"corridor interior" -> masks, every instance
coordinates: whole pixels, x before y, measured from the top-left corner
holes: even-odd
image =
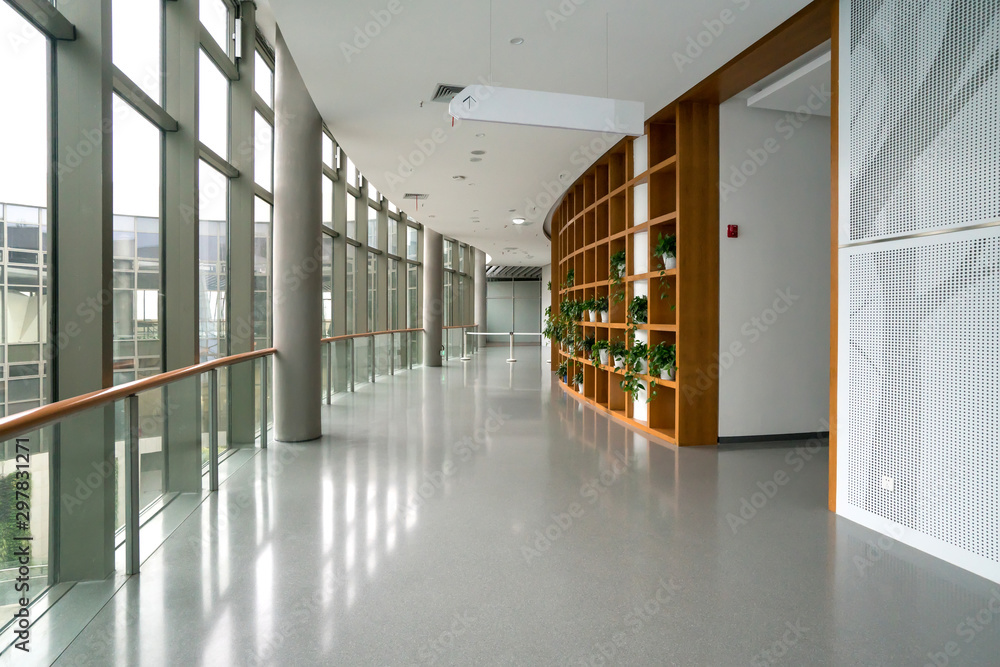
[[[249,459],[154,552],[60,656],[46,656],[43,641],[31,658],[60,665],[378,664],[529,665],[671,664],[676,665],[916,665],[956,641],[964,664],[995,664],[1000,642],[998,627],[982,626],[968,643],[955,627],[988,606],[995,592],[980,578],[826,511],[827,449],[818,442],[776,443],[743,448],[678,448],[652,442],[567,396],[544,369],[546,350],[520,348],[518,363],[506,364],[507,349],[486,348],[468,364],[452,359],[442,369],[424,368],[386,378],[324,406],[323,439],[298,445],[276,443]]]

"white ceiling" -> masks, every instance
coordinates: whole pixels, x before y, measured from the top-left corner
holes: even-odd
[[[747,97],[748,107],[790,112],[807,112],[813,115],[830,117],[832,113],[831,81],[832,71],[831,46],[829,42],[806,54],[778,72],[755,85],[737,97]]]
[[[495,0],[464,0],[271,0],[260,3],[262,16],[272,13],[323,117],[341,146],[378,189],[419,221],[440,232],[485,250],[497,265],[547,265],[550,251],[541,226],[550,207],[546,184],[552,188],[561,176],[570,183],[591,164],[586,149],[593,141],[598,148],[617,139],[593,133],[493,124],[465,123],[453,128],[445,104],[428,102],[439,83],[463,85],[490,80],[501,86],[643,101],[650,117],[809,3],[805,0],[698,0]],[[359,53],[344,54],[344,44],[353,47],[356,36],[381,13],[392,18]],[[406,177],[398,177],[400,162],[419,149],[420,142],[433,152]],[[707,49],[679,68],[674,55],[683,53],[700,34]],[[705,21],[713,22],[727,9],[731,14],[731,24],[708,24],[721,34],[709,40]],[[403,201],[404,193],[427,193],[429,197],[416,212],[411,201]],[[510,222],[516,216],[528,217],[530,224],[519,227]],[[471,163],[473,149],[486,151],[481,162]],[[509,42],[516,36],[526,41],[518,47]],[[399,9],[395,16],[385,12],[389,6]]]

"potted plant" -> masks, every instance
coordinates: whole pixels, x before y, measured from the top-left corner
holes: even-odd
[[[630,362],[625,369],[625,375],[620,382],[620,386],[623,391],[629,394],[634,398],[638,397],[639,392],[644,391],[645,386],[642,380],[636,372],[634,367]],[[647,398],[647,403],[652,399]]]
[[[583,393],[584,374],[581,368],[574,377],[574,383],[579,393]]]
[[[600,314],[602,323],[609,323],[609,302],[607,297],[602,296],[594,299],[595,310]]]
[[[671,270],[676,268],[676,235],[670,235],[664,236],[660,234],[657,242],[654,248],[654,255],[661,256],[664,271]]]
[[[594,336],[586,336],[582,342],[582,349],[585,354],[583,355],[588,357],[591,356],[592,349],[596,341]]]
[[[648,348],[646,343],[634,339],[630,351],[630,365],[641,375],[646,375],[648,372],[648,363],[647,359],[648,353]]]
[[[596,340],[592,346],[591,355],[595,365],[608,365],[609,349],[610,343],[606,340]]]
[[[565,383],[567,383],[568,367],[568,363],[564,360],[559,366],[557,370],[557,376]]]
[[[658,375],[661,379],[671,381],[675,380],[676,370],[676,345],[672,344],[660,343],[649,350],[649,374],[654,376]]]
[[[622,283],[625,276],[627,261],[626,251],[623,249],[611,255],[609,263],[609,283],[612,288],[612,299],[615,304],[625,299],[625,292]]]
[[[589,321],[593,323],[597,322],[598,311],[597,310],[597,304],[595,299],[589,299],[581,302],[581,308],[589,313]]]
[[[648,309],[648,298],[645,296],[638,296],[633,298],[628,307],[628,316],[632,323],[637,324],[643,324],[647,323]]]
[[[620,369],[626,367],[626,359],[628,354],[628,350],[624,342],[625,341],[614,341],[609,344],[609,356],[614,359],[614,365],[616,369]]]
[[[575,276],[575,268],[570,268],[567,273],[565,287],[570,288],[574,286]]]

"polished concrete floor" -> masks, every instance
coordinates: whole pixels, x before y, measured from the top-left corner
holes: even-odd
[[[826,512],[827,451],[805,443],[682,451],[650,442],[563,395],[542,370],[538,350],[519,349],[520,362],[506,365],[506,349],[488,351],[466,366],[453,360],[446,369],[424,369],[377,382],[324,408],[326,437],[303,445],[274,445],[227,479],[219,494],[201,505],[143,565],[58,659],[57,665],[756,665],[999,665],[1000,617],[988,609],[999,587]]]

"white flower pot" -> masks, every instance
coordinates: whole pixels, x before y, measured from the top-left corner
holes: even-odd
[[[647,360],[641,360],[639,363],[639,374],[644,375],[648,374],[648,364]]]
[[[584,391],[583,384],[579,384],[578,386],[577,384],[577,391],[582,394]]]
[[[676,268],[676,257],[670,257],[664,254],[662,255],[663,269],[666,270],[671,270]]]
[[[615,359],[615,368],[618,369],[624,369],[625,364],[624,363],[624,357],[616,356]]]
[[[601,311],[600,316],[601,314],[601,322],[604,323],[609,323],[609,312],[607,311]]]
[[[598,321],[597,316],[597,311],[589,311],[590,322],[595,323]]]
[[[601,349],[597,352],[599,352],[600,363],[605,366],[608,365],[609,351],[606,349]]]
[[[660,374],[660,378],[664,380],[671,381],[675,379],[676,368],[672,365],[671,367],[661,370]]]

